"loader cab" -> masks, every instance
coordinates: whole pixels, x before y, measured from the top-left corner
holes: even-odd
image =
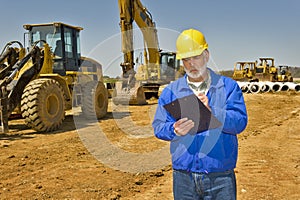
[[[80,62],[81,55],[80,48],[80,41],[79,32],[84,28],[71,26],[63,23],[55,22],[56,23],[42,24],[29,24],[23,25],[24,29],[28,30],[28,43],[30,47],[35,41],[42,40],[46,41],[49,45],[54,56],[53,73],[57,73],[63,76],[66,75],[66,71],[78,71],[81,63]],[[38,43],[39,46],[42,47],[43,43]]]

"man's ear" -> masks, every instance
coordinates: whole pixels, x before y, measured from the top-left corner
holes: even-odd
[[[208,50],[206,48],[205,53],[205,62],[208,62],[209,61],[209,57],[210,55]]]

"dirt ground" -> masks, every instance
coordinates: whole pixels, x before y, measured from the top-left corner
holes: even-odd
[[[167,142],[163,142],[153,137],[150,124],[155,108],[155,101],[143,106],[118,107],[110,106],[108,115],[98,122],[85,122],[74,112],[67,116],[60,131],[49,133],[38,133],[24,126],[21,118],[9,121],[10,134],[0,134],[0,199],[158,199],[172,199],[172,172]],[[300,107],[300,94],[286,93],[270,94],[244,94],[250,121],[245,131],[239,135],[239,157],[236,170],[238,195],[238,199],[242,200],[265,199],[300,199]]]

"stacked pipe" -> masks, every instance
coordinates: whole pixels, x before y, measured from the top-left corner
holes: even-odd
[[[252,94],[260,93],[271,92],[290,91],[294,91],[298,93],[299,92],[300,94],[300,83],[288,82],[267,82],[269,81],[263,82],[245,82],[237,81],[237,82],[243,93],[254,93]]]

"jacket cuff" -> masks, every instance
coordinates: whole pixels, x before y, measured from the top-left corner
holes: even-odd
[[[176,132],[176,131],[174,127],[174,123],[172,127],[173,128],[171,128],[173,133],[177,136],[182,136],[180,135]]]

